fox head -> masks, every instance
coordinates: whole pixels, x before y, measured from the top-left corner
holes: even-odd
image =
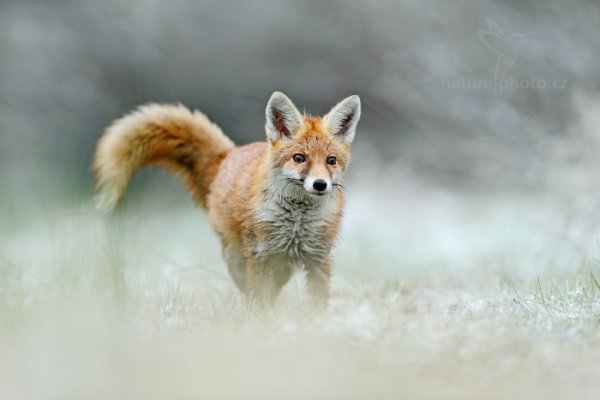
[[[329,195],[337,188],[341,187],[341,179],[350,162],[350,145],[354,139],[356,126],[361,114],[360,98],[354,94],[335,105],[324,117],[315,117],[301,114],[289,98],[281,92],[274,92],[266,107],[266,132],[270,147],[272,174],[275,184],[293,196],[306,196],[316,198]]]

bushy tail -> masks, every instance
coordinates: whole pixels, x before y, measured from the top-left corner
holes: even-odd
[[[96,185],[97,191],[96,204],[99,209],[106,212],[112,210],[125,190],[131,176],[137,169],[149,164],[163,166],[181,178],[200,205],[206,206],[206,198],[210,184],[214,177],[221,161],[234,146],[231,140],[203,114],[197,111],[192,112],[182,105],[170,105],[150,104],[141,107],[134,112],[114,122],[98,142],[92,167],[96,174]]]

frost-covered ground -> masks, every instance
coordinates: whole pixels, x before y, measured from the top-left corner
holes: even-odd
[[[348,187],[349,201],[343,230],[336,252],[335,277],[330,308],[314,315],[305,308],[302,277],[291,282],[274,308],[260,315],[246,313],[221,261],[219,245],[203,214],[185,197],[151,189],[133,195],[113,217],[99,217],[87,203],[56,211],[36,210],[16,224],[0,226],[0,398],[5,399],[180,399],[439,398],[475,399],[486,398],[597,398],[600,382],[600,273],[597,261],[598,199],[574,196],[527,194],[506,196],[458,195],[425,187],[410,179],[390,182],[377,175],[357,177]],[[385,195],[372,189],[386,187]]]

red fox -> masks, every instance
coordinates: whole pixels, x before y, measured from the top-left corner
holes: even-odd
[[[339,229],[343,206],[342,178],[350,162],[350,148],[361,112],[360,98],[354,94],[334,106],[323,118],[301,114],[289,98],[281,92],[273,92],[266,107],[266,141],[236,147],[228,137],[201,112],[191,111],[180,105],[149,104],[113,123],[98,142],[92,167],[96,174],[97,206],[104,211],[111,211],[123,193],[132,174],[140,167],[150,164],[163,166],[182,179],[198,203],[207,209],[210,222],[220,237],[224,256],[230,275],[248,302],[261,303],[273,301],[296,269],[302,269],[306,273],[307,290],[316,304],[327,304],[331,271],[331,250]]]

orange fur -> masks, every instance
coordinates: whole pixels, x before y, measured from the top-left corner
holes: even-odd
[[[350,161],[350,145],[342,139],[345,132],[332,132],[338,126],[354,126],[360,114],[360,102],[349,118],[337,125],[328,118],[301,116],[287,97],[281,94],[276,105],[284,111],[268,108],[267,117],[272,113],[276,138],[235,148],[230,140],[201,113],[189,111],[181,106],[149,105],[115,122],[99,141],[93,165],[96,172],[100,206],[112,207],[123,192],[130,176],[136,169],[150,163],[164,166],[181,177],[198,202],[208,209],[209,220],[221,238],[224,257],[231,275],[239,289],[252,301],[266,301],[275,297],[297,267],[306,271],[308,289],[317,301],[327,299],[331,269],[330,251],[338,232],[343,209],[343,193],[339,182]],[[328,179],[332,187],[325,193],[315,193],[301,185],[314,177]],[[306,157],[302,162],[294,161],[294,155],[300,153]],[[332,156],[337,160],[333,164],[328,161]]]

